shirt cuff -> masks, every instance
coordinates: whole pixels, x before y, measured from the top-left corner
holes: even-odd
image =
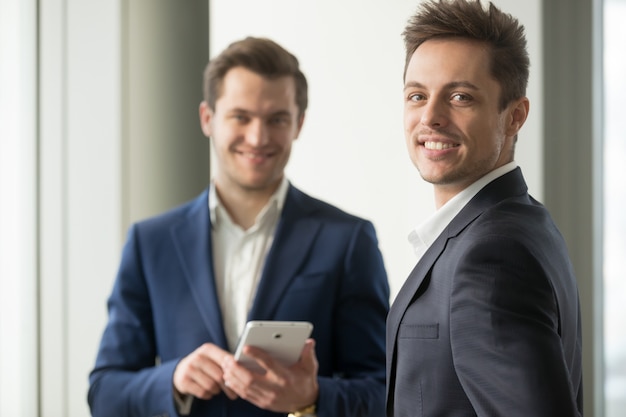
[[[173,393],[174,391],[174,398],[176,406],[177,412],[182,416],[186,416],[190,414],[194,396],[190,395],[185,395],[181,394],[174,388]]]

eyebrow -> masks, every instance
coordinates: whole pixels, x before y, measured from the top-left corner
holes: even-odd
[[[257,114],[256,113],[243,108],[237,107],[230,109],[226,112],[229,114],[243,114],[255,116]],[[291,112],[287,110],[280,109],[274,112],[273,112],[268,115],[269,117],[286,116],[290,117],[291,116]]]
[[[468,81],[456,81],[445,84],[444,89],[452,89],[461,87],[470,89],[475,91],[479,90],[478,86]],[[426,86],[418,82],[414,81],[410,81],[405,83],[404,90],[411,88],[426,88]]]

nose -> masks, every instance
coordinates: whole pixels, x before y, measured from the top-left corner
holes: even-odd
[[[255,147],[259,147],[265,145],[268,140],[268,132],[267,127],[262,119],[258,118],[254,118],[247,126],[246,133],[245,137],[248,144]]]
[[[444,127],[447,122],[447,117],[445,107],[445,103],[441,100],[433,97],[432,96],[422,108],[421,121],[420,119],[421,124],[430,128],[439,128]]]

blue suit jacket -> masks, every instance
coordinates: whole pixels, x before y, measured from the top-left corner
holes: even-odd
[[[389,303],[389,287],[374,228],[370,222],[351,215],[313,198],[290,186],[273,244],[267,257],[249,319],[264,320],[307,320],[313,323],[319,367],[319,384],[318,417],[380,416],[384,411],[385,347],[385,321]],[[210,217],[208,207],[208,190],[194,200],[160,216],[140,222],[130,228],[116,281],[108,302],[109,317],[90,379],[88,399],[93,416],[177,416],[173,395],[173,370],[180,359],[204,343],[211,342],[227,350],[227,344],[213,276]],[[278,415],[257,408],[244,400],[232,401],[222,394],[208,401],[194,400],[191,416],[248,417]]]
[[[392,305],[387,325],[387,415],[397,417],[444,416],[571,417],[582,414],[581,322],[576,282],[564,241],[546,209],[529,195],[521,172],[518,168],[486,185],[461,211],[428,249],[407,279]]]

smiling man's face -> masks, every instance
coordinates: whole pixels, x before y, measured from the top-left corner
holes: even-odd
[[[204,133],[212,139],[218,167],[214,176],[218,188],[235,187],[243,191],[261,192],[271,194],[279,185],[289,158],[293,141],[298,137],[304,119],[299,114],[295,99],[296,90],[294,78],[286,76],[274,79],[268,79],[242,67],[236,67],[228,71],[224,79],[220,95],[216,102],[214,111],[210,109],[206,103],[202,103],[200,109],[201,126]]]
[[[453,38],[429,40],[420,45],[414,53],[407,67],[404,88],[404,124],[406,143],[410,157],[423,179],[435,185],[438,201],[443,203],[489,172],[513,160],[514,138],[526,117],[528,101],[524,98],[511,103],[503,110],[499,110],[501,87],[491,75],[489,53],[485,44],[473,41]]]

